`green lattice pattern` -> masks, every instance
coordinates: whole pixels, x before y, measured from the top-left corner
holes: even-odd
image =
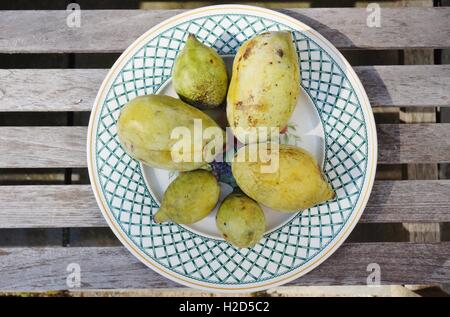
[[[293,32],[301,64],[301,83],[312,99],[320,115],[326,136],[325,173],[336,191],[336,199],[300,213],[287,224],[266,236],[252,249],[235,249],[224,241],[211,239],[197,235],[179,226],[171,224],[154,224],[151,219],[158,206],[146,187],[139,165],[124,152],[117,139],[115,124],[122,106],[136,96],[155,92],[170,76],[174,60],[189,33],[193,33],[205,43],[213,47],[221,54],[234,54],[243,41],[258,33],[289,28],[268,19],[246,15],[216,15],[206,18],[198,18],[167,29],[144,45],[122,69],[111,87],[102,108],[98,124],[96,148],[97,170],[105,197],[112,213],[123,231],[149,258],[177,274],[205,282],[225,284],[242,284],[258,282],[285,274],[309,262],[334,239],[349,218],[359,197],[364,179],[367,162],[367,133],[360,104],[344,73],[325,51],[306,35],[300,32]]]

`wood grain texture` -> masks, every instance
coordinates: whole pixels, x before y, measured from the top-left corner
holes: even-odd
[[[403,107],[415,107],[450,106],[450,65],[410,65],[406,66],[360,66],[354,68],[362,83],[370,100],[372,106]]]
[[[8,112],[14,111],[90,111],[100,86],[107,73],[106,69],[10,69],[8,70],[0,70],[0,111]],[[364,86],[372,106],[401,107],[413,107],[450,106],[450,65],[415,65],[413,66],[363,66],[354,68]]]
[[[9,112],[32,111],[90,111],[94,102],[97,92],[105,75],[106,77],[107,70],[89,69],[0,69],[0,111]]]
[[[378,159],[380,163],[431,163],[448,162],[450,159],[450,124],[446,123],[434,124],[381,124],[377,125],[377,129],[379,144],[378,148],[379,154]]]
[[[415,223],[403,223],[403,227],[409,232],[409,241],[412,242],[428,243],[441,241],[441,223],[435,223],[419,224]],[[425,123],[436,122],[437,117],[436,108],[432,107],[425,108],[419,107],[414,108],[401,108],[399,113],[401,121],[407,123]],[[438,179],[439,169],[438,164],[425,164],[408,164],[406,168],[407,179]],[[434,64],[434,51],[430,49],[408,49],[404,51],[403,56],[404,64]]]
[[[419,222],[423,223],[436,222],[446,222],[450,221],[450,190],[450,180],[428,180],[386,181],[376,180],[370,198],[362,216],[359,222],[370,223],[374,222],[383,223]]]
[[[103,227],[107,225],[97,205],[90,185],[64,185],[38,186],[0,186],[0,200],[2,204],[0,211],[0,228],[50,228],[73,227]],[[419,223],[442,222],[450,222],[450,180],[437,180],[435,181],[376,181],[368,203],[359,222],[366,223],[390,223],[413,222]]]
[[[2,208],[0,208],[0,228],[45,228],[78,227],[103,227],[107,226],[106,222],[103,217],[96,202],[90,185],[27,185],[25,186],[0,186],[0,200],[2,203]]]
[[[86,167],[86,127],[0,127],[0,168],[42,168],[75,167]]]
[[[79,53],[92,52],[123,52],[133,41],[152,27],[185,10],[81,10],[81,27],[68,28],[66,21],[68,13],[64,11],[25,11],[0,11],[0,53],[56,53],[75,52]],[[283,9],[279,11],[305,23],[320,33],[338,48],[387,49],[416,48],[450,48],[450,8],[383,8],[381,12],[381,27],[368,27],[367,20],[368,12],[363,8],[316,8],[314,9]]]
[[[86,167],[86,147],[87,127],[58,127],[0,127],[0,168],[41,168]],[[378,148],[379,152],[378,161],[381,164],[417,163],[445,163],[450,162],[450,123],[441,123],[439,124],[377,124],[378,138]]]
[[[126,288],[155,288],[180,287],[180,285],[165,278],[146,267],[123,247],[88,247],[72,248],[54,247],[52,248],[6,248],[0,249],[0,270],[1,274],[0,285],[0,290],[58,290],[67,289],[66,279],[68,274],[67,267],[70,263],[76,263],[80,265],[81,271],[81,287],[85,289]],[[310,273],[288,284],[289,285],[365,285],[368,274],[367,269],[368,264],[373,263],[379,264],[381,268],[381,284],[431,284],[448,283],[450,274],[450,242],[435,244],[391,243],[349,243],[342,246],[326,261]]]

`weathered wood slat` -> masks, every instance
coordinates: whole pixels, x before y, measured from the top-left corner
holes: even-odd
[[[0,127],[0,168],[46,168],[69,167],[86,167],[86,127]]]
[[[0,228],[45,228],[78,227],[103,227],[107,226],[106,222],[103,217],[96,202],[90,185],[26,185],[24,186],[0,186],[0,200],[2,203],[2,208],[0,208]]]
[[[429,123],[431,124],[381,124],[377,125],[378,141],[379,141],[378,152],[379,154],[378,159],[380,163],[433,163],[446,162],[450,161],[450,124],[441,123],[437,124]]]
[[[138,37],[156,24],[184,11],[182,10],[82,10],[81,15],[81,27],[68,28],[66,21],[68,14],[65,10],[58,11],[0,11],[0,53],[14,53],[117,52],[121,52],[126,48]],[[414,48],[450,48],[449,24],[450,8],[382,8],[381,27],[368,27],[367,22],[368,12],[363,8],[318,8],[316,9],[284,9],[280,11],[305,23],[318,31],[339,48],[389,49]],[[434,23],[423,23],[430,20]]]
[[[0,71],[0,111],[8,112],[14,111],[90,111],[99,87],[107,72],[105,69],[6,69]],[[421,107],[436,106],[450,106],[450,65],[416,65],[412,66],[370,66],[354,67],[362,82],[373,106]]]
[[[0,290],[56,290],[67,289],[66,279],[68,275],[67,266],[71,263],[79,263],[81,270],[81,287],[86,289],[123,288],[153,288],[180,287],[180,285],[163,277],[146,267],[123,247],[86,247],[72,248],[56,247],[52,248],[6,248],[0,249],[0,270],[1,274],[0,285]],[[339,284],[354,285],[365,285],[368,276],[367,267],[370,263],[378,263],[381,268],[381,284],[432,284],[447,283],[450,272],[450,242],[435,244],[389,243],[349,243],[342,246],[326,261],[313,271],[289,284],[290,285],[335,285]]]
[[[360,221],[366,223],[415,222],[427,223],[434,222],[448,222],[450,219],[450,188],[450,180],[424,180],[386,181],[376,180],[370,198]]]
[[[446,106],[450,106],[450,65],[410,65],[408,66],[366,66],[354,67],[366,91],[372,106],[418,107]]]
[[[87,127],[73,127],[59,126],[57,127],[0,127],[0,168],[52,168],[75,167],[86,167],[86,143]],[[443,163],[450,162],[450,124],[446,123],[438,124],[383,124],[377,125],[379,144],[379,163],[384,164],[413,163]]]
[[[97,92],[107,72],[105,69],[0,69],[0,111],[9,112],[32,111],[91,111]]]
[[[0,186],[0,199],[2,207],[0,211],[0,228],[50,228],[73,227],[103,227],[107,226],[95,201],[90,185],[56,185],[52,186]],[[387,223],[416,222],[420,223],[441,222],[450,222],[450,180],[437,180],[435,181],[376,181],[369,201],[360,221],[364,223]]]

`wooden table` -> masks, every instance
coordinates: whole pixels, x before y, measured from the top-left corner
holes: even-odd
[[[134,10],[116,10],[90,11],[86,10],[82,12],[81,28],[69,28],[66,24],[67,11],[0,11],[0,54],[46,53],[120,53],[141,34],[159,22],[182,11],[178,10],[144,11]],[[67,246],[35,247],[25,246],[0,248],[0,290],[66,290],[67,265],[77,262],[81,268],[81,287],[85,289],[148,288],[181,287],[145,267],[123,247],[71,247]],[[429,49],[450,48],[450,8],[412,8],[382,9],[381,28],[369,28],[366,23],[366,9],[287,9],[281,11],[312,26],[340,49],[384,49]],[[384,242],[380,243],[346,243],[329,259],[318,268],[289,285],[365,285],[368,274],[367,265],[375,262],[381,266],[381,284],[433,284],[450,283],[450,242],[429,243]],[[100,84],[108,69],[0,69],[0,117],[7,112],[27,113],[32,112],[89,112]],[[89,184],[27,185],[0,185],[0,228],[70,228],[107,226],[98,208]],[[0,126],[0,171],[27,168],[86,168],[86,126]],[[373,107],[404,107],[408,109],[431,107],[450,107],[450,65],[355,66]],[[377,180],[367,207],[361,219],[360,223],[431,223],[450,222],[450,179],[430,180]],[[450,123],[377,124],[379,143],[378,165],[394,164],[450,163]]]

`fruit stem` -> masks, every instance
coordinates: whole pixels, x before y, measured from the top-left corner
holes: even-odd
[[[159,223],[166,222],[164,221],[169,221],[170,219],[167,213],[163,208],[160,208],[158,212],[155,214],[153,218],[154,222]]]

